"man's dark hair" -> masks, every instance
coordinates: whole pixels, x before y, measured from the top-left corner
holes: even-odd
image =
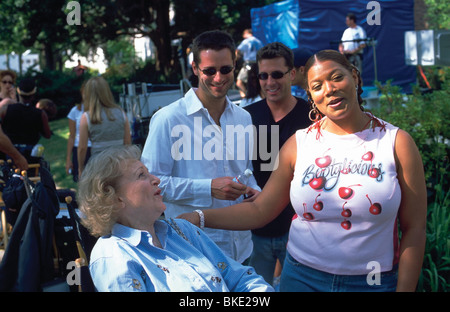
[[[233,38],[227,33],[223,31],[219,30],[213,30],[204,32],[195,38],[192,45],[193,59],[196,64],[200,64],[201,61],[200,56],[201,51],[205,50],[210,49],[217,51],[227,48],[230,50],[233,62],[235,60],[236,54],[235,55],[236,47]]]
[[[348,13],[346,17],[352,20],[356,23],[356,15],[353,13]]]
[[[257,52],[257,62],[259,62],[263,59],[273,59],[279,57],[283,57],[288,68],[291,69],[294,67],[294,56],[292,50],[281,42],[274,42],[268,44],[262,48]]]

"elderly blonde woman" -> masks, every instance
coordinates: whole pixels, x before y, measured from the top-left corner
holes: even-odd
[[[116,104],[110,88],[106,80],[101,77],[93,77],[86,82],[83,89],[84,112],[80,119],[79,134],[79,141],[77,153],[79,176],[84,169],[89,139],[91,142],[91,155],[94,155],[111,146],[127,144],[131,144],[131,135],[129,122],[124,112],[120,106]]]
[[[90,159],[79,181],[78,199],[83,216],[83,222],[93,236],[100,236],[90,256],[90,271],[97,290],[104,291],[274,291],[251,267],[243,266],[225,255],[203,231],[184,220],[160,220],[165,208],[159,187],[159,179],[149,173],[147,168],[140,162],[140,149],[133,145],[128,145],[109,148]]]

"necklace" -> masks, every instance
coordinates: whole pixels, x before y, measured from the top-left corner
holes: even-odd
[[[368,129],[372,129],[372,131],[376,131],[374,127],[380,127],[380,131],[386,131],[386,123],[381,121],[374,116],[369,112],[364,112],[370,119],[360,131],[361,132],[367,128],[367,125],[369,125]],[[316,140],[319,140],[323,135],[321,130],[325,130],[327,126],[327,117],[326,117],[317,121],[308,127],[307,132],[308,133],[314,131],[312,130],[316,130]],[[330,132],[328,133],[332,134],[334,133]]]
[[[367,114],[365,115],[369,116],[369,120],[364,126],[361,131],[364,131],[366,128],[371,129],[372,129],[373,125],[373,119],[374,119],[373,115],[371,116],[370,116]]]
[[[354,133],[361,132],[365,130],[366,129],[371,129],[373,126],[373,121],[374,119],[373,115],[367,113],[363,113],[370,118],[369,119],[364,125],[361,129],[361,130],[353,132]],[[323,130],[327,130],[326,129],[328,125],[328,119],[330,118],[324,118],[320,121],[319,129]]]

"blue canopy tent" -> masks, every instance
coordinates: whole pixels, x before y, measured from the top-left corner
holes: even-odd
[[[376,75],[378,81],[383,82],[392,79],[394,85],[400,86],[404,92],[410,92],[412,84],[416,82],[416,68],[405,64],[405,52],[404,35],[405,31],[414,30],[414,0],[377,0],[381,10],[375,13],[373,6],[367,7],[369,0],[287,0],[251,10],[252,27],[254,35],[262,40],[264,44],[276,41],[282,42],[291,48],[306,47],[314,51],[325,49],[333,49],[337,50],[342,34],[346,28],[345,17],[350,11],[356,15],[358,24],[365,30],[368,38],[373,38],[375,45],[366,47],[364,51],[362,78],[366,86],[373,85]],[[379,25],[366,22],[370,12],[381,17]],[[374,59],[374,48],[376,53]]]

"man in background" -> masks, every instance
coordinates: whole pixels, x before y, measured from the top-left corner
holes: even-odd
[[[309,58],[314,54],[310,49],[306,48],[296,48],[292,50],[294,55],[294,65],[296,72],[294,79],[292,82],[292,95],[298,98],[301,98],[307,101],[308,97],[305,91],[307,87],[307,82],[304,76],[304,66]]]
[[[363,50],[366,46],[364,39],[366,39],[366,33],[362,27],[356,24],[356,16],[352,13],[348,13],[346,17],[346,24],[348,27],[344,32],[341,39],[341,44],[339,45],[339,49],[340,53],[344,54],[351,63],[356,66],[362,75],[362,62]]]
[[[237,57],[242,57],[244,62],[241,68],[237,77],[236,85],[240,92],[241,97],[244,98],[246,95],[246,86],[248,79],[248,72],[251,68],[251,65],[256,62],[256,54],[259,49],[263,46],[262,42],[257,38],[253,36],[252,29],[246,29],[243,33],[244,40],[240,43],[236,50]]]
[[[20,82],[17,90],[19,95],[19,102],[14,104],[5,105],[0,108],[0,117],[3,130],[14,145],[25,157],[29,161],[36,161],[31,155],[32,149],[39,141],[41,136],[49,139],[52,135],[48,121],[48,117],[46,112],[35,107],[34,99],[37,89],[34,80],[30,78],[25,78]]]
[[[299,129],[306,128],[311,124],[308,117],[309,105],[304,99],[294,97],[291,93],[291,87],[296,75],[296,69],[294,65],[294,56],[292,50],[278,41],[267,45],[258,51],[257,58],[259,70],[258,77],[265,99],[245,107],[252,117],[252,121],[257,131],[258,139],[255,143],[258,151],[276,149],[277,154],[287,140]],[[289,203],[278,217],[262,228],[252,230],[252,236],[254,247],[249,265],[255,268],[256,272],[262,276],[268,283],[272,284],[277,259],[282,266],[285,258],[289,230],[294,211],[293,206]],[[270,159],[262,159],[259,153],[253,162],[254,174],[259,187],[263,188],[274,169]],[[266,135],[261,133],[264,128],[268,130]],[[302,67],[305,63],[296,63]],[[266,141],[261,140],[265,137]]]

